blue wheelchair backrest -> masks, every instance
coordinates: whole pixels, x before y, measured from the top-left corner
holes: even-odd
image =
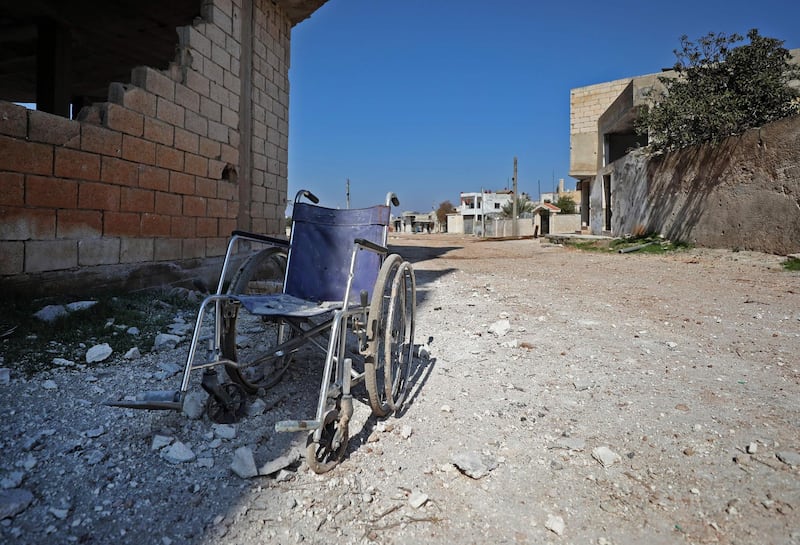
[[[382,205],[361,209],[331,209],[304,203],[295,203],[292,218],[291,246],[289,251],[284,292],[301,299],[315,301],[341,301],[345,292],[355,239],[362,238],[382,246],[386,246],[386,235],[390,218],[390,207]],[[357,302],[361,291],[366,290],[371,297],[381,263],[381,257],[372,251],[362,250],[357,257],[350,299]]]

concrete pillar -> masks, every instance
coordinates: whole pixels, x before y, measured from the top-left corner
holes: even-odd
[[[71,98],[70,80],[71,66],[71,34],[68,28],[48,19],[40,21],[37,26],[37,51],[36,96],[37,109],[46,112],[69,118]]]
[[[237,222],[237,227],[242,230],[249,231],[252,224],[250,211],[252,191],[252,167],[253,109],[252,98],[253,50],[253,0],[243,0],[241,11],[241,34],[240,75],[239,126],[240,130],[239,153],[239,210]]]

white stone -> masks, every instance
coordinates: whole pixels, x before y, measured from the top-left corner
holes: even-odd
[[[400,434],[403,439],[407,439],[411,437],[413,430],[411,426],[405,425],[401,427],[401,432]]]
[[[192,390],[186,394],[183,404],[183,412],[189,419],[197,420],[201,418],[204,412],[206,403],[208,397],[203,390]]]
[[[75,302],[67,304],[66,307],[67,311],[74,312],[88,309],[96,305],[98,301],[78,301],[80,302]]]
[[[506,335],[511,328],[509,320],[505,319],[503,320],[499,320],[490,325],[487,331],[499,337]]]
[[[235,474],[241,478],[245,479],[257,476],[259,473],[254,460],[253,454],[251,449],[246,447],[240,447],[234,452],[234,456],[230,467]]]
[[[54,390],[58,388],[57,384],[52,380],[47,379],[49,380],[45,380],[42,384],[42,388],[46,390]]]
[[[103,361],[107,359],[113,352],[113,350],[108,343],[102,343],[94,346],[89,349],[86,354],[86,359],[87,363],[94,363]]]
[[[591,454],[593,458],[599,462],[605,467],[609,467],[615,463],[620,461],[621,457],[616,453],[609,448],[605,446],[600,446],[592,450]]]
[[[154,343],[153,350],[158,351],[168,349],[174,349],[177,345],[182,339],[179,336],[171,334],[160,333],[155,337]]]
[[[213,424],[212,427],[214,433],[218,438],[229,440],[235,438],[236,434],[236,428],[229,424]]]
[[[65,367],[74,366],[76,362],[66,359],[57,357],[52,360],[52,364],[58,366]]]
[[[173,442],[174,438],[173,437],[157,434],[153,436],[151,444],[151,450],[159,450],[169,445]]]
[[[162,455],[166,460],[172,463],[177,464],[191,461],[195,459],[195,455],[191,449],[180,441],[175,441],[170,447],[163,450]]]
[[[67,314],[66,308],[62,305],[48,305],[43,308],[34,314],[36,318],[42,321],[48,322],[52,322],[61,317]]]
[[[408,501],[410,506],[415,509],[418,509],[424,505],[429,499],[429,496],[418,490],[413,490],[410,495]]]
[[[565,523],[562,517],[556,515],[548,514],[545,524],[545,528],[560,536],[563,535],[565,528]]]
[[[138,359],[141,357],[141,353],[138,347],[132,347],[123,355],[124,359],[129,360],[133,360]]]

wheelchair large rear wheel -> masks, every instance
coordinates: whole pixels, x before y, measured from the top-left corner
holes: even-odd
[[[393,411],[398,411],[401,407],[407,392],[407,383],[413,356],[414,322],[416,306],[416,290],[414,270],[408,262],[403,262],[394,275],[386,316],[386,324],[384,330],[384,384],[386,400]]]
[[[240,305],[236,302],[223,303],[220,346],[223,358],[233,363],[225,365],[226,372],[231,380],[241,386],[249,394],[254,394],[261,388],[267,389],[278,383],[292,362],[292,353],[285,351],[274,351],[275,347],[295,337],[294,331],[288,323],[278,320],[264,320],[258,317],[240,313]],[[281,292],[286,268],[286,252],[279,248],[268,248],[249,256],[233,276],[227,292],[230,295],[261,295]],[[247,336],[258,340],[258,345],[246,354],[238,345],[237,338],[241,332],[253,334]]]
[[[387,396],[387,387],[386,380],[387,374],[391,374],[391,370],[387,370],[386,357],[386,329],[394,279],[403,264],[402,258],[396,254],[390,254],[384,261],[379,272],[372,295],[367,318],[367,345],[364,354],[364,379],[372,412],[375,416],[382,417],[390,414],[393,410],[392,404]]]

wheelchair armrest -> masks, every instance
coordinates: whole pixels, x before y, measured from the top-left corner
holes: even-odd
[[[235,237],[243,238],[287,248],[289,247],[289,242],[286,240],[248,232],[239,230],[234,230],[230,236]]]
[[[372,242],[362,238],[358,238],[354,240],[354,243],[364,248],[372,251],[377,253],[385,255],[389,253],[388,248]]]

